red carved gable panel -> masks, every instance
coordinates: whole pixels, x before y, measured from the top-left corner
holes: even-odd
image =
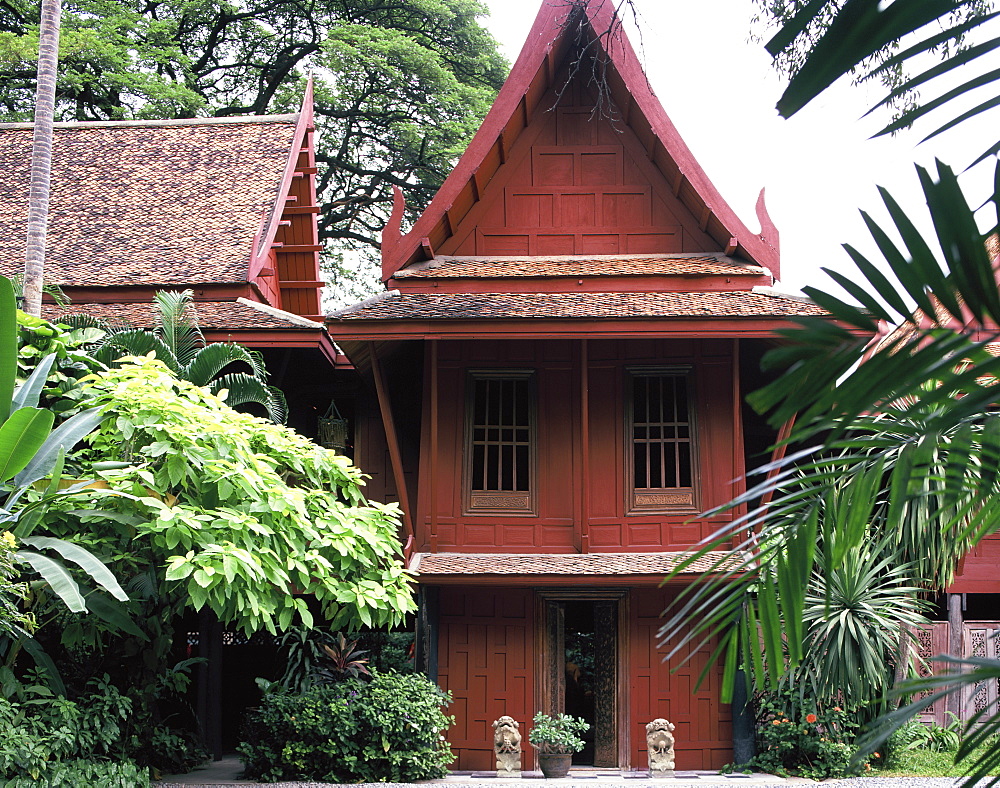
[[[458,199],[447,214],[454,230],[450,238],[442,238],[437,253],[449,255],[562,255],[707,252],[721,252],[720,245],[706,234],[702,217],[695,217],[679,198],[667,177],[650,159],[647,148],[626,122],[593,115],[593,98],[578,89],[567,91],[555,112],[548,111],[556,101],[555,93],[539,104],[528,125],[512,147],[502,168],[484,189],[479,201]]]

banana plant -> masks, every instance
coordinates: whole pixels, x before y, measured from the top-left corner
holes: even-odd
[[[130,626],[122,612],[102,594],[83,590],[66,565],[74,564],[98,587],[121,603],[129,598],[106,565],[89,551],[73,542],[33,533],[40,523],[46,503],[56,496],[71,494],[86,486],[86,481],[61,489],[60,482],[66,452],[98,426],[105,416],[96,408],[82,411],[53,429],[54,413],[38,406],[39,397],[56,356],[47,356],[21,385],[16,385],[17,365],[17,317],[12,282],[0,276],[0,529],[11,533],[19,546],[13,553],[14,561],[29,568],[41,578],[36,584],[48,589],[71,611],[77,613],[91,612],[119,627]],[[54,664],[28,633],[22,631],[21,636],[0,638],[0,653],[9,665],[23,647],[48,674],[53,689],[62,690]],[[25,495],[49,475],[53,478],[39,497]]]

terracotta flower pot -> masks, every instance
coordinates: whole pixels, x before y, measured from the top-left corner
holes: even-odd
[[[561,778],[566,777],[570,768],[572,761],[572,753],[556,753],[538,752],[539,764],[543,775],[547,778]]]

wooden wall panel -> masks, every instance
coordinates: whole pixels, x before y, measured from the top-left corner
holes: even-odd
[[[447,712],[457,719],[446,735],[458,759],[449,767],[454,770],[494,770],[492,734],[492,722],[506,713],[519,721],[524,739],[525,768],[530,768],[531,749],[527,742],[527,728],[533,713],[534,673],[533,663],[534,613],[532,592],[528,589],[462,589],[442,588],[440,598],[439,684],[453,693],[454,700]]]
[[[718,701],[722,669],[719,664],[709,674],[696,694],[691,692],[711,650],[710,646],[703,647],[692,662],[671,674],[671,664],[662,662],[665,651],[657,646],[657,631],[662,623],[660,614],[668,604],[672,592],[656,589],[633,589],[631,597],[632,617],[630,632],[632,728],[631,732],[632,762],[636,768],[645,768],[648,764],[645,742],[645,723],[662,716],[675,724],[676,765],[678,769],[715,769],[732,760],[731,707]]]
[[[530,551],[569,551],[580,545],[581,511],[589,512],[590,549],[606,552],[676,550],[693,545],[719,527],[721,520],[695,520],[696,508],[628,515],[624,399],[628,366],[686,364],[693,367],[697,425],[698,511],[729,501],[735,491],[736,457],[733,441],[731,342],[673,341],[651,339],[622,342],[595,342],[588,363],[590,489],[580,490],[579,357],[574,341],[481,342],[442,342],[439,372],[439,412],[436,517],[430,517],[429,418],[424,418],[424,447],[416,541],[420,550],[431,547],[430,522],[436,518],[438,538],[436,549],[487,552]],[[537,515],[465,514],[462,492],[464,460],[464,384],[469,369],[503,368],[536,370],[538,400],[537,435]]]
[[[976,548],[967,555],[961,563],[954,582],[947,590],[952,593],[1000,593],[1000,576],[996,570],[1000,562],[1000,533],[996,533],[984,538]]]

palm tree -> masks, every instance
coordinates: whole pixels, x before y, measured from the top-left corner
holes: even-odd
[[[36,317],[40,315],[50,188],[56,80],[57,74],[61,0],[43,0],[42,4],[32,153],[24,282],[24,311]]]
[[[281,391],[266,384],[267,373],[263,360],[259,354],[235,343],[207,343],[198,325],[193,305],[193,291],[187,290],[181,292],[161,291],[155,294],[158,325],[152,330],[127,327],[114,327],[83,315],[73,316],[70,322],[79,327],[84,324],[99,327],[107,333],[91,354],[108,366],[117,364],[122,357],[153,354],[179,378],[210,389],[215,394],[226,392],[226,401],[232,408],[249,403],[263,406],[274,423],[284,423],[286,416],[286,402]],[[225,372],[232,364],[244,365],[249,371]]]
[[[715,634],[730,690],[741,658],[763,687],[809,667],[816,678],[834,680],[841,665],[816,664],[816,654],[807,652],[818,602],[823,622],[829,619],[835,595],[829,587],[816,596],[815,577],[830,578],[876,539],[889,539],[900,559],[914,562],[911,577],[927,590],[948,585],[958,557],[1000,523],[1000,414],[991,409],[1000,399],[1000,359],[989,350],[1000,338],[1000,287],[986,239],[1000,227],[1000,165],[996,167],[995,192],[986,204],[997,214],[991,230],[982,233],[951,169],[938,161],[934,173],[916,168],[934,229],[926,238],[887,191],[881,190],[889,225],[862,214],[879,254],[878,264],[845,244],[858,270],[852,277],[826,271],[857,304],[813,287],[804,291],[841,323],[801,318],[781,332],[787,343],[764,360],[779,377],[749,399],[776,426],[796,419],[788,441],[796,450],[760,471],[762,480],[729,507],[746,507],[747,513],[721,529],[676,572],[713,550],[729,550],[705,581],[691,588],[670,611],[661,634],[675,655]],[[853,68],[876,78],[883,69],[907,66],[936,47],[952,45],[997,13],[959,17],[975,0],[830,0],[802,4],[767,46],[778,57],[828,19],[777,106],[788,117]],[[973,76],[921,106],[910,107],[882,132],[941,115],[929,138],[1000,104],[996,91],[969,111],[953,110],[954,100],[1000,79],[981,58],[1000,47],[1000,38],[958,50],[951,58],[904,78],[882,104],[918,87],[925,90],[963,64],[973,64]],[[936,688],[943,692],[1000,677],[1000,661],[950,659],[954,672],[901,686],[901,694]],[[963,760],[1000,730],[1000,710],[993,704],[967,723],[966,738],[956,757]],[[863,745],[872,750],[891,730],[920,711],[932,699],[923,698],[886,716]],[[965,766],[968,785],[1000,767],[1000,745],[995,743]],[[1000,140],[976,157],[974,165],[1000,152]],[[871,332],[880,340],[874,347],[850,328]]]

